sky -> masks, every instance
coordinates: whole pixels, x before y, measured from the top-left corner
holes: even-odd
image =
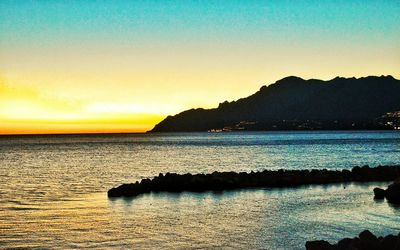
[[[140,1],[110,1],[2,0],[0,4],[0,134],[124,132],[145,132],[168,115],[173,115],[190,108],[213,108],[225,100],[231,101],[254,93],[263,85],[268,85],[286,76],[295,75],[306,79],[313,78],[328,80],[337,76],[348,77],[361,77],[371,75],[390,75],[400,79],[400,0],[329,1],[325,0],[274,0],[256,1],[252,0],[206,1]]]

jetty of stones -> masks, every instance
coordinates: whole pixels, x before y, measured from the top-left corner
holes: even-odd
[[[157,176],[151,179],[146,178],[131,184],[123,184],[108,191],[108,197],[134,197],[144,193],[155,192],[177,192],[190,191],[194,192],[217,191],[249,188],[272,187],[290,187],[314,184],[327,184],[353,182],[392,181],[400,177],[400,165],[394,165],[392,166],[380,166],[372,168],[368,166],[358,167],[354,167],[350,170],[329,170],[325,169],[303,170],[266,170],[259,172],[215,172],[208,174],[186,174],[166,173],[165,175],[161,173]]]

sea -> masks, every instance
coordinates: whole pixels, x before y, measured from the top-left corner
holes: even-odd
[[[76,135],[32,135],[0,137],[0,249],[227,249],[305,249],[305,241],[321,239],[333,243],[344,237],[355,237],[366,228],[377,235],[398,234],[400,230],[400,208],[383,201],[374,201],[372,189],[376,187],[386,187],[389,183],[346,183],[331,185],[314,185],[292,188],[262,188],[217,192],[148,193],[134,198],[107,198],[107,190],[118,185],[156,176],[160,173],[211,173],[215,171],[254,171],[286,169],[350,169],[355,166],[371,166],[400,164],[400,131],[291,131],[285,132],[176,133]]]

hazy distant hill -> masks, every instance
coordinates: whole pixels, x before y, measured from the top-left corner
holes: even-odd
[[[400,111],[400,81],[395,79],[391,76],[357,78],[335,78],[329,81],[315,80],[317,79],[305,80],[297,77],[291,76],[282,79],[268,86],[262,86],[260,90],[251,96],[231,102],[220,103],[217,109],[194,109],[188,110],[174,116],[169,116],[154,127],[150,132],[196,131],[221,130],[275,130],[298,129],[358,129],[381,128],[393,128],[393,121],[389,121],[388,112]],[[398,120],[395,113],[390,113]]]

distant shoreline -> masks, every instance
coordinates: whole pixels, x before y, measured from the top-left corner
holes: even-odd
[[[309,132],[330,131],[335,132],[335,131],[339,132],[352,131],[356,132],[358,131],[362,132],[371,131],[400,131],[400,130],[396,129],[386,128],[377,128],[373,129],[324,129],[302,130],[289,130],[291,129],[285,130],[246,130],[238,131],[240,130],[228,131],[217,132],[201,131],[187,131],[161,132],[150,131],[142,132],[107,132],[101,133],[103,132],[83,133],[41,133],[33,134],[35,133],[17,134],[0,134],[0,138],[3,137],[15,137],[22,136],[20,137],[49,136],[84,136],[115,135],[119,136],[130,135],[135,135],[158,134],[171,134],[194,133],[212,133],[210,134],[219,133],[227,134],[232,133],[241,133],[264,132]]]

